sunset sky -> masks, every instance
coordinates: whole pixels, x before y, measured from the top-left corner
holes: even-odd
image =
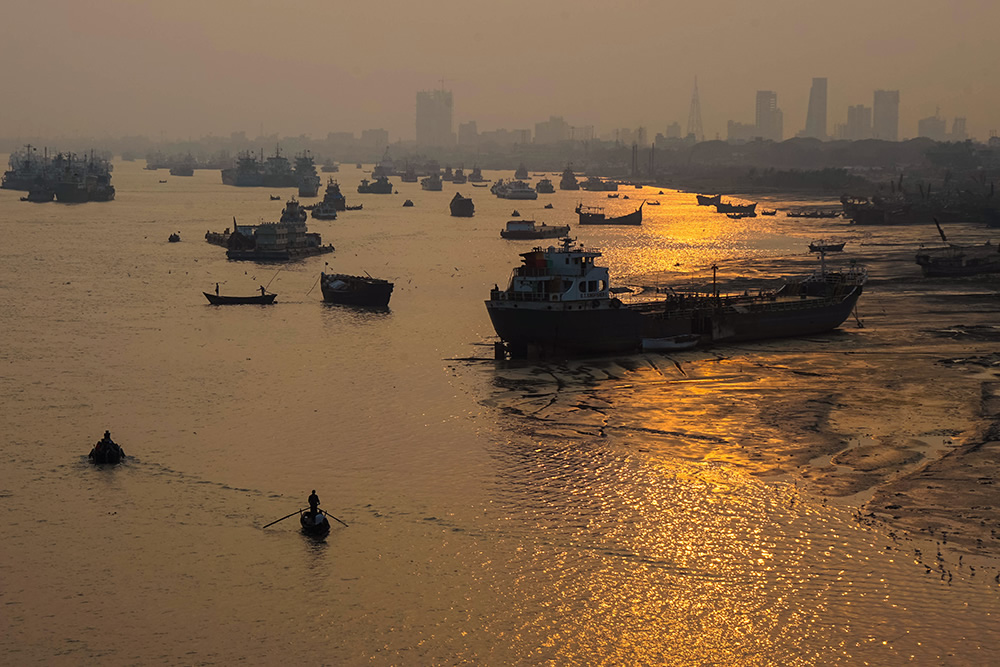
[[[914,137],[917,120],[939,111],[946,120],[965,115],[971,135],[983,140],[1000,127],[1000,85],[995,68],[1000,60],[1000,3],[995,0],[912,1],[708,0],[700,2],[626,1],[475,2],[447,0],[366,2],[229,0],[149,2],[117,0],[14,0],[5,6],[0,32],[2,103],[0,107],[0,137],[146,134],[153,138],[184,138],[241,131],[322,137],[328,132],[385,127],[393,140],[414,138],[415,92],[442,86],[454,92],[455,123],[476,120],[480,130],[529,128],[555,114],[573,125],[594,125],[599,134],[621,127],[645,126],[651,137],[675,120],[686,128],[693,81],[698,78],[705,136],[725,135],[727,119],[753,123],[755,90],[776,90],[787,139],[804,127],[811,77],[829,78],[828,133],[845,120],[848,104],[872,104],[873,89],[900,89],[900,137]]]

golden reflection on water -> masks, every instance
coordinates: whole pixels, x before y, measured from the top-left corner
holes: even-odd
[[[506,595],[524,624],[519,633],[522,642],[539,646],[536,657],[554,664],[816,664],[897,663],[919,656],[969,655],[969,639],[942,632],[941,620],[974,606],[971,626],[987,628],[998,590],[966,579],[960,592],[924,566],[911,545],[884,529],[867,525],[850,511],[803,495],[794,484],[764,484],[753,475],[779,476],[791,470],[807,478],[817,454],[842,446],[818,427],[840,387],[816,382],[808,364],[789,364],[768,355],[766,346],[755,351],[754,360],[697,353],[505,367],[495,377],[496,393],[488,402],[507,414],[510,439],[497,454],[508,477],[501,480],[515,525],[513,539],[522,546],[509,568],[522,574]]]

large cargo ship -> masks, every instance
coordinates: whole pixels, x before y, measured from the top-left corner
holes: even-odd
[[[115,190],[111,183],[112,165],[107,158],[92,151],[81,159],[72,153],[57,153],[51,156],[46,150],[39,156],[37,148],[27,145],[24,150],[13,153],[9,159],[10,168],[3,176],[2,187],[6,189],[25,190],[32,192],[52,192],[58,201],[74,203],[93,201],[109,201],[114,199]]]
[[[861,294],[867,275],[863,268],[855,267],[843,272],[820,271],[808,277],[789,281],[775,291],[728,295],[718,294],[686,295],[674,294],[664,299],[623,303],[611,288],[608,269],[594,264],[602,253],[575,245],[566,237],[560,247],[538,248],[522,254],[523,264],[515,268],[506,289],[494,288],[485,304],[500,342],[497,350],[513,357],[550,353],[593,354],[640,351],[644,341],[696,336],[699,345],[810,335],[834,329],[847,319]]]

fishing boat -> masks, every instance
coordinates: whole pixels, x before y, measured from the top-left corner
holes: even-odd
[[[473,217],[475,210],[473,199],[461,196],[457,191],[450,203],[450,212],[452,217]]]
[[[584,206],[579,203],[575,210],[579,217],[579,224],[584,225],[641,225],[642,221],[642,208],[645,202],[642,203],[635,211],[621,216],[607,216],[601,207]]]
[[[760,215],[767,216],[776,216],[778,210],[774,209],[763,209],[760,211]]]
[[[261,294],[250,296],[232,296],[215,294],[203,292],[204,295],[212,305],[245,305],[249,304],[264,305],[273,304],[277,295],[273,293],[267,293],[262,290]]]
[[[721,201],[715,205],[717,212],[726,214],[733,213],[742,213],[746,214],[755,213],[757,203],[737,204],[730,202],[721,202]]]
[[[698,206],[714,206],[721,203],[721,194],[711,195],[706,195],[698,194],[696,195]]]
[[[556,238],[567,235],[570,229],[569,225],[556,225],[550,226],[544,223],[537,223],[532,220],[511,220],[506,223],[506,228],[499,233],[502,238],[513,240],[521,240],[551,238]]]
[[[960,277],[987,274],[1000,273],[1000,247],[988,242],[980,245],[961,245],[951,244],[945,247],[924,249],[917,253],[916,262],[921,268],[924,277]]]
[[[113,441],[110,437],[110,433],[106,431],[104,436],[101,440],[97,442],[88,455],[88,458],[95,464],[109,464],[114,465],[120,463],[126,456],[122,447]]]
[[[321,291],[326,302],[346,305],[382,308],[387,307],[394,286],[392,282],[367,276],[357,276],[342,274],[333,274],[321,273],[320,280]]]
[[[842,251],[847,242],[831,242],[820,240],[809,243],[809,252],[820,252],[824,253],[833,252],[838,252]]]
[[[721,294],[714,285],[711,294],[680,294],[672,291],[667,297],[624,302],[615,295],[623,290],[612,287],[608,268],[595,264],[602,252],[575,245],[574,239],[564,238],[560,247],[537,248],[521,254],[522,265],[515,268],[505,289],[495,286],[485,304],[500,343],[495,347],[497,356],[523,357],[532,354],[566,353],[577,354],[627,353],[640,350],[644,339],[660,339],[696,335],[700,345],[737,342],[817,334],[837,328],[847,319],[857,302],[867,278],[867,271],[855,265],[843,271],[820,270],[805,278],[789,279],[778,290]]]
[[[304,533],[314,537],[324,537],[330,533],[331,525],[325,514],[321,509],[316,512],[306,511],[300,512],[300,522],[301,528]]]

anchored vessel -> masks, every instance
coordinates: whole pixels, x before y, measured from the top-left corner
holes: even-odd
[[[569,233],[569,225],[562,225],[550,226],[544,223],[537,223],[533,220],[511,220],[506,223],[506,228],[500,232],[500,236],[505,239],[518,240],[550,238],[557,238],[565,235]]]
[[[803,279],[789,280],[779,290],[749,294],[672,295],[664,299],[626,304],[612,294],[608,269],[594,264],[602,253],[574,245],[574,239],[563,238],[561,247],[539,248],[521,254],[523,264],[514,269],[506,289],[494,288],[485,304],[500,341],[497,353],[520,357],[533,353],[600,354],[641,350],[644,339],[675,339],[680,336],[697,335],[699,345],[809,335],[835,329],[848,317],[861,294],[867,275],[863,268],[853,267],[847,272],[821,271]]]
[[[473,217],[475,209],[473,199],[461,196],[457,191],[450,203],[450,212],[453,217]]]
[[[338,304],[382,308],[387,307],[394,286],[392,282],[367,276],[357,276],[342,274],[333,274],[321,273],[320,280],[321,289],[325,301]]]
[[[579,203],[575,210],[579,217],[579,224],[584,225],[640,225],[642,222],[642,208],[645,203],[644,201],[634,212],[620,216],[606,216],[603,208],[599,207],[585,206]]]

